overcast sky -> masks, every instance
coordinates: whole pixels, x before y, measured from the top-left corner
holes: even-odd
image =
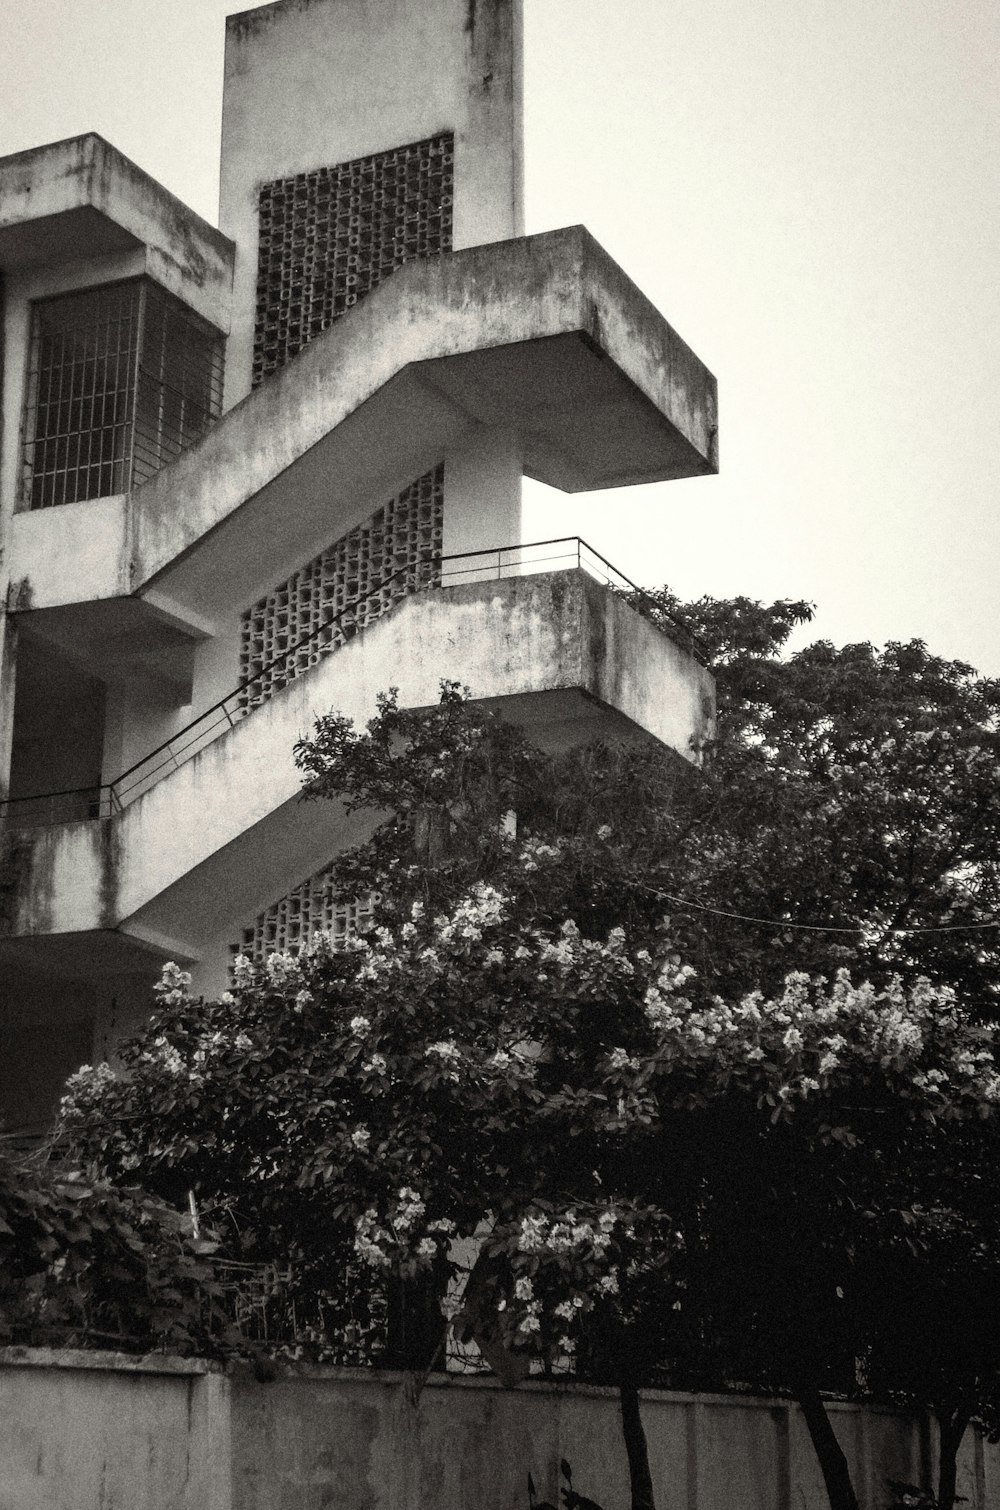
[[[720,477],[570,498],[528,485],[525,538],[579,533],[639,581],[696,594],[808,597],[820,608],[813,631],[836,640],[924,637],[933,648],[1000,675],[1000,422],[1000,8],[994,0],[526,0],[527,229],[584,222],[716,374],[720,389]],[[208,0],[0,0],[0,154],[95,129],[205,216],[215,220],[224,15],[240,5]]]

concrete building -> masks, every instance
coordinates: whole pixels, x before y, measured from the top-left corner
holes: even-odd
[[[344,931],[357,923],[331,893],[323,869],[355,832],[335,804],[301,806],[291,746],[329,708],[367,719],[377,692],[395,684],[405,705],[430,705],[447,676],[550,745],[600,734],[660,740],[691,763],[713,719],[712,681],[688,647],[663,635],[623,602],[613,568],[575,541],[533,547],[520,536],[523,475],[572,492],[710,473],[716,466],[716,384],[696,356],[582,227],[523,236],[520,0],[282,0],[228,18],[219,229],[207,224],[96,135],[0,159],[0,546],[0,1114],[12,1130],[43,1126],[65,1077],[82,1060],[102,1059],[148,1008],[150,986],[167,958],[184,962],[206,994],[224,989],[233,948],[293,947],[318,926]]]

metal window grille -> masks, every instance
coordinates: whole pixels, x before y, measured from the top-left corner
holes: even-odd
[[[121,493],[145,479],[200,436],[221,410],[222,338],[205,322],[148,279],[142,278],[38,301],[34,306],[23,427],[22,500],[33,509]]]
[[[270,182],[260,188],[257,298],[253,369],[253,386],[285,363],[393,271],[412,260],[451,250],[454,177],[454,137],[448,133],[367,157]]]
[[[231,946],[232,957],[242,954],[257,962],[262,962],[273,953],[295,953],[321,931],[328,934],[335,949],[342,946],[347,939],[370,925],[372,916],[372,902],[369,896],[354,902],[344,902],[334,889],[330,866],[326,867],[266,909],[243,931],[241,942]]]
[[[443,521],[444,464],[415,481],[363,523],[344,536],[243,613],[241,631],[240,678],[245,684],[239,697],[243,711],[250,711],[353,636],[361,628],[377,620],[404,596],[418,588],[439,584]],[[313,633],[352,602],[358,605],[324,633]],[[308,636],[312,637],[296,650],[289,649]]]
[[[200,438],[219,415],[221,408],[223,372],[222,340],[219,334],[185,308],[180,302],[151,282],[144,285],[143,323],[139,359],[133,463],[133,482],[140,483]]]

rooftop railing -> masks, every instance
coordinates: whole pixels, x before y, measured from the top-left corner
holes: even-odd
[[[0,803],[0,816],[13,828],[33,827],[112,816],[184,764],[262,704],[254,689],[279,689],[302,673],[301,652],[311,647],[322,653],[333,651],[410,595],[425,590],[577,568],[626,598],[703,664],[705,656],[694,634],[580,537],[566,537],[447,555],[428,555],[406,563],[324,620],[196,718],[110,782],[100,785],[13,798]],[[365,614],[367,605],[384,602],[381,612]],[[399,590],[388,600],[385,592],[395,587]]]

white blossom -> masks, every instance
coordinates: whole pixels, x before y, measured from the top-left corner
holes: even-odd
[[[354,1247],[360,1258],[372,1267],[387,1268],[391,1266],[391,1259],[385,1248],[388,1238],[388,1234],[378,1221],[377,1213],[374,1208],[369,1208],[356,1222]]]
[[[409,1187],[403,1187],[398,1191],[394,1224],[397,1230],[404,1233],[408,1231],[414,1226],[418,1219],[424,1215],[426,1209],[425,1204],[418,1192]]]
[[[279,951],[269,955],[266,960],[265,967],[268,978],[273,985],[280,986],[287,985],[298,977],[300,973],[299,961],[294,956],[286,952]]]
[[[162,1006],[180,1006],[187,1000],[191,982],[191,974],[180,969],[177,964],[171,961],[164,964],[159,981],[155,989],[155,993]]]
[[[427,1224],[427,1231],[431,1233],[439,1233],[447,1235],[453,1234],[456,1229],[455,1224],[452,1220],[445,1218],[439,1218]]]
[[[536,1252],[544,1247],[545,1240],[548,1224],[545,1217],[528,1215],[522,1218],[520,1232],[517,1244],[518,1249],[523,1252]]]

